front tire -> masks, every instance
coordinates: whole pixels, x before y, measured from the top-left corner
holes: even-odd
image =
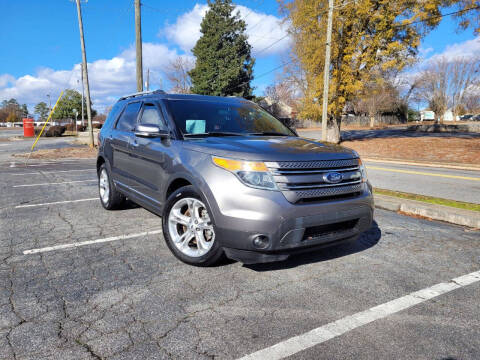
[[[105,163],[100,166],[98,173],[98,178],[99,196],[102,206],[107,210],[114,210],[120,208],[123,203],[124,203],[126,198],[122,194],[117,191],[111,178],[110,173]]]
[[[193,186],[185,186],[172,193],[167,200],[162,218],[163,231],[164,237],[168,247],[177,258],[188,264],[196,266],[211,266],[218,263],[223,257],[223,249],[215,235],[215,227],[210,211],[201,198]]]

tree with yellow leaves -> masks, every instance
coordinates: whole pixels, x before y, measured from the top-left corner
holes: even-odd
[[[340,125],[345,106],[363,92],[366,84],[372,83],[379,71],[400,70],[412,62],[417,54],[421,39],[441,21],[441,8],[447,1],[435,0],[424,1],[404,0],[344,0],[334,5],[331,56],[327,140],[333,142],[340,142]],[[284,11],[290,20],[292,36],[294,40],[294,55],[298,58],[306,76],[307,89],[300,116],[316,120],[321,119],[321,102],[323,83],[323,74],[326,38],[326,27],[328,7],[328,0],[280,0]]]

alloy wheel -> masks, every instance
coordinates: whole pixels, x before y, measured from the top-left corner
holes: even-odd
[[[206,207],[203,202],[195,198],[182,198],[177,201],[170,210],[168,218],[168,226],[169,234],[176,248],[186,255],[192,257],[199,257],[205,255],[213,246],[215,238],[215,232],[209,215]]]

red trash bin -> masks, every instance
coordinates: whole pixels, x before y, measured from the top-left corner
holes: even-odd
[[[23,125],[24,137],[33,137],[35,136],[34,125],[34,120],[31,118],[23,118]]]

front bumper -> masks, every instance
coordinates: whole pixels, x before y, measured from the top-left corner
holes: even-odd
[[[225,179],[226,174],[222,173],[221,181],[212,180],[208,189],[216,189],[209,193],[208,198],[216,201],[209,201],[216,227],[216,236],[221,242],[228,257],[247,263],[253,263],[285,260],[290,254],[316,248],[328,246],[355,239],[363,232],[370,228],[373,218],[374,205],[370,187],[364,183],[361,195],[350,199],[338,199],[320,202],[297,204],[290,203],[281,192],[255,189],[246,187],[235,178]],[[256,248],[253,244],[253,239],[259,235],[267,236],[269,240],[268,246],[262,249]]]

